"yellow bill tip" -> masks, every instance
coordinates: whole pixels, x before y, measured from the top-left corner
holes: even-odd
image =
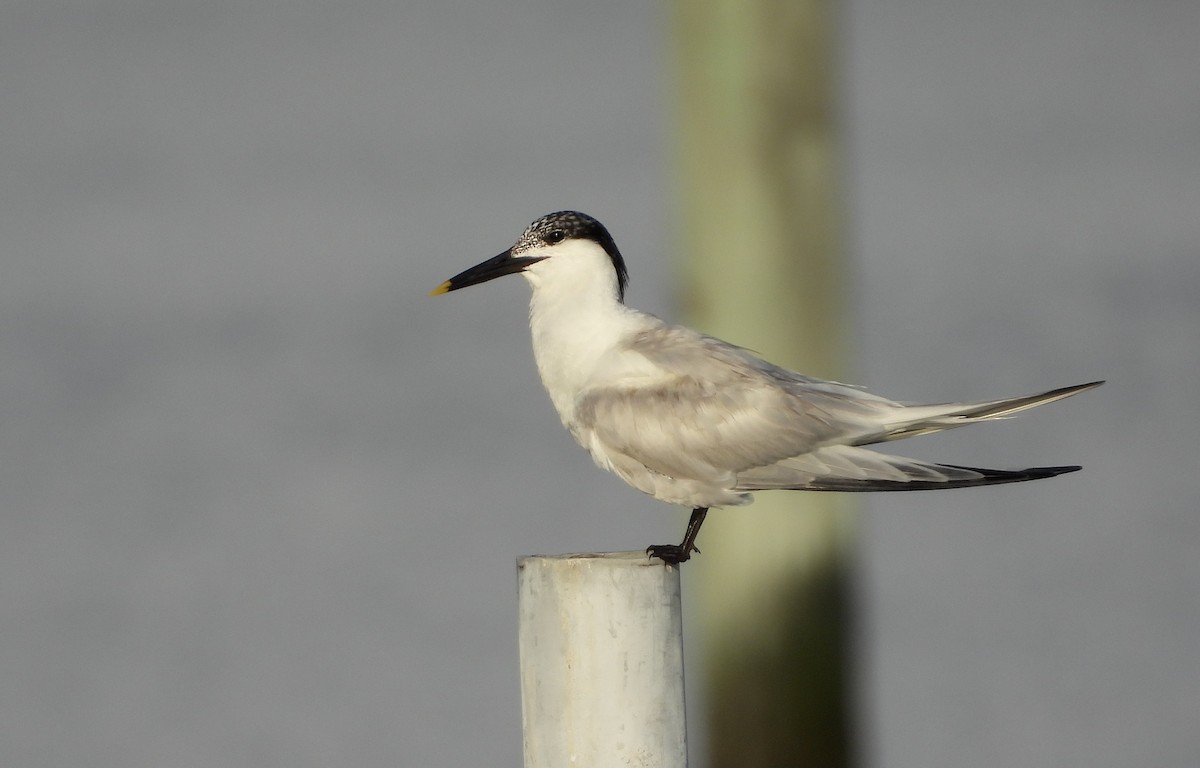
[[[444,294],[450,291],[451,285],[450,281],[446,281],[441,284],[434,289],[428,294],[431,296],[435,296],[439,295]]]

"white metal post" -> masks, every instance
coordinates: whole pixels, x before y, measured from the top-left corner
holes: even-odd
[[[679,570],[641,552],[526,557],[518,560],[519,632],[525,768],[598,768],[636,766],[640,768],[686,768],[686,744]]]

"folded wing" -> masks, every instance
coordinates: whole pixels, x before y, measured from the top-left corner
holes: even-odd
[[[640,353],[647,364],[634,375],[615,374],[583,392],[576,404],[576,419],[608,453],[615,452],[661,475],[725,483],[736,474],[736,490],[795,489],[856,491],[932,489],[1015,482],[1070,472],[1079,467],[1050,467],[1011,471],[938,464],[864,450],[861,446],[946,430],[986,420],[998,419],[1099,386],[1096,382],[1020,397],[971,403],[908,405],[882,398],[855,387],[807,377],[767,363],[746,350],[684,328],[665,324],[635,334],[626,348]]]

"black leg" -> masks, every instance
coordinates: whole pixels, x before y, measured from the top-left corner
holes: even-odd
[[[695,545],[695,541],[706,516],[708,508],[694,508],[690,517],[682,543],[678,545],[652,545],[646,549],[649,556],[659,558],[669,564],[675,565],[689,560],[692,552],[701,553]]]

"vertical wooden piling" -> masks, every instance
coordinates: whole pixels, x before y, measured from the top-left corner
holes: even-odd
[[[683,768],[687,766],[679,570],[641,552],[526,557],[518,560],[519,632],[525,768],[636,766],[643,768]]]

